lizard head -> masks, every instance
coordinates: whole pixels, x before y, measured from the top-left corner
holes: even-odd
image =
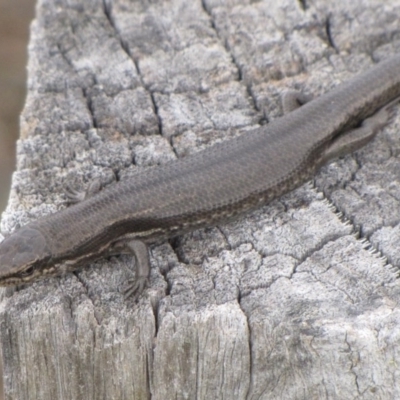
[[[20,229],[0,243],[0,286],[17,285],[32,281],[51,273],[51,271],[47,271],[47,267],[50,256],[50,252],[46,240],[38,230],[28,226]]]

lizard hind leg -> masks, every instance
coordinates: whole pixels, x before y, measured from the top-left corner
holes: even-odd
[[[81,190],[72,188],[71,186],[67,186],[65,191],[65,195],[68,199],[64,202],[66,203],[71,203],[73,204],[78,203],[92,196],[101,190],[101,183],[100,179],[94,179],[88,186],[85,190]]]
[[[338,137],[333,140],[331,144],[322,154],[318,164],[319,167],[331,160],[353,152],[359,149],[368,143],[376,134],[380,130],[390,121],[392,105],[399,102],[400,98],[397,99],[386,105],[374,114],[363,121],[360,127],[352,129],[339,135]]]
[[[312,95],[308,95],[298,91],[288,91],[283,94],[281,100],[284,114],[290,113],[290,112],[295,110],[313,99]]]

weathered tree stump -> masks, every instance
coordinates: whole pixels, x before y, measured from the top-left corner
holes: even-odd
[[[400,355],[400,285],[397,279],[400,260],[399,110],[390,125],[362,150],[324,167],[312,182],[234,223],[198,231],[151,248],[151,286],[136,304],[118,291],[134,265],[132,257],[122,256],[100,261],[77,272],[17,289],[2,289],[0,329],[7,399],[292,399],[400,399],[399,371]],[[400,1],[279,1],[216,1],[40,0],[31,30],[28,94],[21,118],[21,135],[9,206],[2,219],[2,232],[8,233],[34,219],[63,208],[65,185],[84,185],[99,177],[103,184],[128,178],[137,168],[145,168],[187,155],[282,115],[279,97],[286,90],[297,89],[317,96],[400,49]]]

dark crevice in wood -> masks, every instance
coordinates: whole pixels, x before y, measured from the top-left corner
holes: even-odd
[[[223,40],[219,32],[214,20],[212,13],[208,9],[205,3],[205,0],[201,0],[202,7],[205,12],[209,17],[211,26],[216,33],[217,38],[218,38],[229,55],[232,61],[235,66],[238,73],[238,81],[244,84],[246,88],[247,95],[252,99],[253,106],[256,111],[259,112],[261,111],[257,105],[256,99],[251,89],[250,83],[246,83],[244,79],[244,75],[241,67],[227,41],[227,39]]]
[[[298,0],[300,7],[303,11],[306,11],[309,7],[306,0]]]
[[[88,93],[87,89],[82,89],[82,92],[83,96],[86,100],[87,108],[91,117],[92,121],[92,124],[93,128],[97,129],[98,127],[97,121],[95,116],[95,112],[93,106],[92,100],[90,96]],[[90,146],[90,141],[88,141],[88,142]]]
[[[159,134],[162,136],[162,121],[158,112],[158,107],[154,98],[154,94],[145,84],[142,77],[138,61],[133,57],[129,49],[129,47],[122,37],[122,36],[118,29],[115,25],[112,15],[111,11],[107,4],[107,0],[102,0],[104,13],[109,23],[115,34],[115,36],[118,40],[123,50],[132,61],[134,65],[140,80],[142,87],[149,93],[153,106],[154,111],[157,117]],[[174,148],[170,142],[173,151],[176,153]]]
[[[325,29],[328,41],[329,46],[333,48],[337,53],[338,51],[338,49],[335,43],[332,32],[331,27],[331,16],[329,15],[326,20],[325,25]]]

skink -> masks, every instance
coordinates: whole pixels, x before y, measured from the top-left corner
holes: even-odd
[[[359,148],[369,141],[382,126],[386,124],[389,117],[388,105],[400,96],[400,55],[396,55],[318,98],[304,104],[272,122],[243,135],[158,168],[144,169],[127,181],[118,183],[72,206],[26,225],[7,237],[0,245],[0,285],[15,285],[74,270],[100,257],[127,252],[136,257],[136,277],[123,289],[127,294],[137,297],[145,287],[150,269],[148,243],[175,236],[199,228],[217,224],[262,205],[295,188],[310,178],[320,166],[332,158],[346,154]]]

